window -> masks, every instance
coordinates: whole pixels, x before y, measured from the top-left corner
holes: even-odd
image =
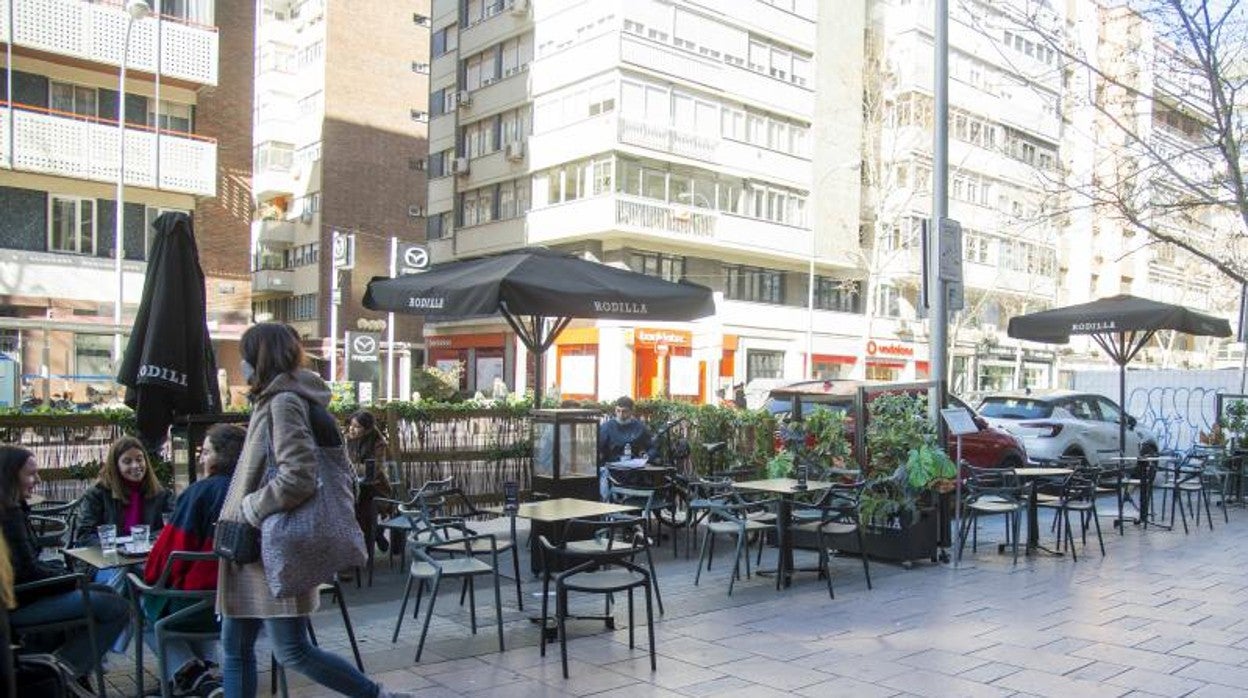
[[[633,271],[673,282],[679,282],[685,275],[685,258],[681,256],[668,255],[657,253],[633,252],[628,255],[628,268]]]
[[[727,266],[726,271],[726,282],[725,297],[732,300],[738,300],[779,304],[783,302],[783,272],[744,266]]]
[[[96,88],[61,82],[51,81],[49,85],[49,107],[55,111],[83,116],[94,117],[98,116],[98,97]]]
[[[769,379],[777,379],[783,377],[784,352],[765,350],[751,349],[746,352],[747,382],[762,378]]]
[[[431,240],[448,238],[452,235],[451,216],[450,211],[437,214],[432,214],[426,219],[427,225],[427,238]]]
[[[456,25],[453,24],[445,28],[435,31],[432,36],[431,45],[431,56],[438,57],[447,53],[457,50],[458,35]]]
[[[173,102],[161,99],[159,113],[159,129],[184,133],[193,133],[193,109],[192,105]],[[148,100],[147,117],[147,126],[152,127],[157,126],[156,112],[153,108],[153,100]]]
[[[844,280],[825,277],[816,277],[814,300],[817,309],[851,313],[861,313],[860,294],[860,282],[853,280]]]
[[[113,341],[112,335],[74,334],[74,347],[75,359],[74,372],[82,376],[90,376],[110,379],[114,372],[111,354]]]
[[[453,149],[448,149],[435,153],[431,153],[429,157],[428,174],[429,178],[436,178],[451,175],[451,163],[455,155]]]
[[[875,305],[877,315],[885,317],[901,318],[900,295],[897,288],[882,284],[876,288]]]
[[[95,203],[93,199],[52,195],[49,198],[50,216],[49,214],[48,248],[49,252],[62,252],[87,255],[95,255],[96,224],[95,219]]]

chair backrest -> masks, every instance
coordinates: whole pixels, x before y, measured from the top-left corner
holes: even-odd
[[[829,514],[835,516],[848,518],[850,517],[857,518],[859,510],[862,491],[866,484],[865,480],[852,483],[837,483],[828,488],[815,504]]]
[[[968,465],[966,467],[969,472],[965,485],[968,498],[977,499],[981,497],[991,496],[1016,500],[1021,498],[1022,485],[1017,474],[1013,469],[1003,468],[982,468]]]

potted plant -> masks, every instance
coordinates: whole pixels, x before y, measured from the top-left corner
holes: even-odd
[[[897,561],[908,567],[915,559],[927,558],[936,561],[939,537],[935,507],[938,493],[952,489],[957,472],[956,466],[939,445],[935,425],[927,419],[926,395],[886,394],[874,399],[868,407],[869,421],[866,432],[867,461],[866,484],[861,500],[860,515],[868,554],[881,559]]]
[[[823,479],[829,476],[831,469],[844,467],[851,451],[846,429],[846,417],[844,412],[816,407],[804,415],[803,419],[791,421],[779,429],[780,449],[766,464],[767,477],[772,478],[791,477],[797,465],[806,465],[812,478]]]
[[[1224,409],[1225,416],[1221,431],[1223,436],[1229,443],[1229,448],[1232,452],[1241,447],[1248,435],[1248,400],[1236,399],[1227,403]]]

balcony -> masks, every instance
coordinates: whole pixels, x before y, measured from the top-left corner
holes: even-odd
[[[709,252],[733,249],[747,253],[807,259],[811,245],[811,230],[694,207],[635,197],[618,195],[596,197],[533,210],[528,214],[529,244],[556,243],[596,236],[613,231],[624,232],[636,239],[650,237],[655,242],[676,243],[699,246]]]
[[[119,67],[128,18],[121,3],[108,4],[68,0],[22,0],[16,3],[0,3],[0,41],[10,42],[9,29],[12,25],[12,42],[15,46],[62,55],[75,59]],[[150,19],[135,22],[131,35],[127,65],[129,69],[155,74],[159,62],[161,74],[166,77],[206,85],[217,85],[219,39],[216,27],[196,24],[165,17],[158,21]],[[15,13],[9,18],[10,5]],[[157,51],[157,34],[161,44]]]
[[[293,271],[288,269],[260,269],[252,272],[252,293],[270,293],[287,294],[293,292]]]
[[[714,161],[720,141],[719,136],[708,136],[679,130],[669,126],[659,125],[621,116],[618,120],[618,138],[621,143],[648,148],[662,152],[685,157],[707,161]]]
[[[110,183],[116,182],[118,171],[118,129],[115,122],[93,117],[84,117],[19,104],[0,106],[0,167],[30,172]],[[126,126],[126,162],[125,180],[128,185],[180,192],[201,196],[216,196],[217,145],[214,140],[190,134],[163,132],[158,135],[145,127]],[[9,142],[9,119],[13,119],[13,143]]]
[[[285,220],[261,220],[253,222],[253,232],[258,244],[270,248],[289,247],[295,243],[295,222]]]

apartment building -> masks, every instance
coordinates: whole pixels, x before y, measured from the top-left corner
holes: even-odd
[[[288,322],[297,328],[327,377],[331,351],[343,352],[343,332],[381,332],[387,316],[362,309],[361,302],[368,279],[389,274],[391,241],[423,242],[425,234],[425,172],[427,149],[430,12],[428,0],[262,0],[257,24],[254,153],[256,215],[252,239],[252,282],[255,319]],[[419,348],[420,322],[416,316],[396,316],[396,337],[403,340],[401,364],[406,368],[412,344]],[[330,248],[335,232],[354,243],[354,267],[334,272]],[[332,276],[338,272],[337,339],[331,338]],[[395,395],[406,395],[407,370],[399,370]],[[338,379],[346,379],[345,362],[340,361]]]
[[[208,278],[210,328],[224,367],[238,362],[229,360],[238,332],[247,320],[246,244],[250,214],[250,50],[253,9],[251,3],[208,0],[155,0],[146,7],[127,8],[127,3],[80,0],[24,0],[0,5],[0,39],[4,42],[6,70],[0,89],[0,275],[0,352],[28,395],[46,400],[56,394],[77,402],[114,398],[115,332],[127,333],[140,297],[154,219],[164,211],[193,212],[202,264]],[[121,168],[124,131],[123,259],[121,265],[122,322],[113,322],[119,289],[114,243],[117,218],[116,184]],[[123,60],[128,70],[119,105],[119,75]],[[118,124],[119,106],[124,106],[124,128]],[[223,66],[220,55],[240,55]]]
[[[1166,30],[1128,7],[1089,2],[1075,5],[1068,25],[1070,50],[1079,60],[1072,65],[1070,89],[1065,96],[1068,187],[1074,202],[1085,204],[1071,215],[1061,252],[1061,303],[1078,303],[1119,293],[1130,293],[1233,318],[1238,313],[1239,287],[1207,263],[1175,245],[1156,242],[1123,214],[1131,211],[1142,223],[1203,250],[1224,250],[1229,235],[1243,226],[1236,211],[1221,207],[1191,205],[1201,188],[1213,189],[1226,164],[1209,152],[1213,114],[1207,80],[1199,65],[1166,40]],[[1180,368],[1213,368],[1220,348],[1227,365],[1239,366],[1239,356],[1227,357],[1228,341],[1162,332],[1134,361],[1141,366]],[[1080,341],[1064,352],[1061,363],[1067,372],[1098,364],[1096,345]],[[1086,205],[1095,197],[1098,207]]]
[[[717,316],[692,323],[635,324],[616,321],[575,320],[548,354],[546,374],[563,397],[608,399],[624,394],[708,401],[733,383],[761,378],[800,378],[810,370],[834,375],[860,358],[862,318],[855,261],[859,223],[858,146],[856,137],[812,126],[819,107],[851,119],[860,112],[861,81],[824,73],[822,45],[861,46],[864,16],[850,9],[825,26],[813,0],[742,0],[738,2],[631,0],[434,0],[430,90],[428,220],[431,257],[440,262],[540,244],[671,280],[688,279],[716,290]],[[428,363],[464,367],[463,388],[485,390],[498,375],[513,389],[533,374],[513,334],[499,319],[427,323]],[[861,57],[849,51],[825,65],[861,75]],[[845,184],[813,197],[816,182]]]

